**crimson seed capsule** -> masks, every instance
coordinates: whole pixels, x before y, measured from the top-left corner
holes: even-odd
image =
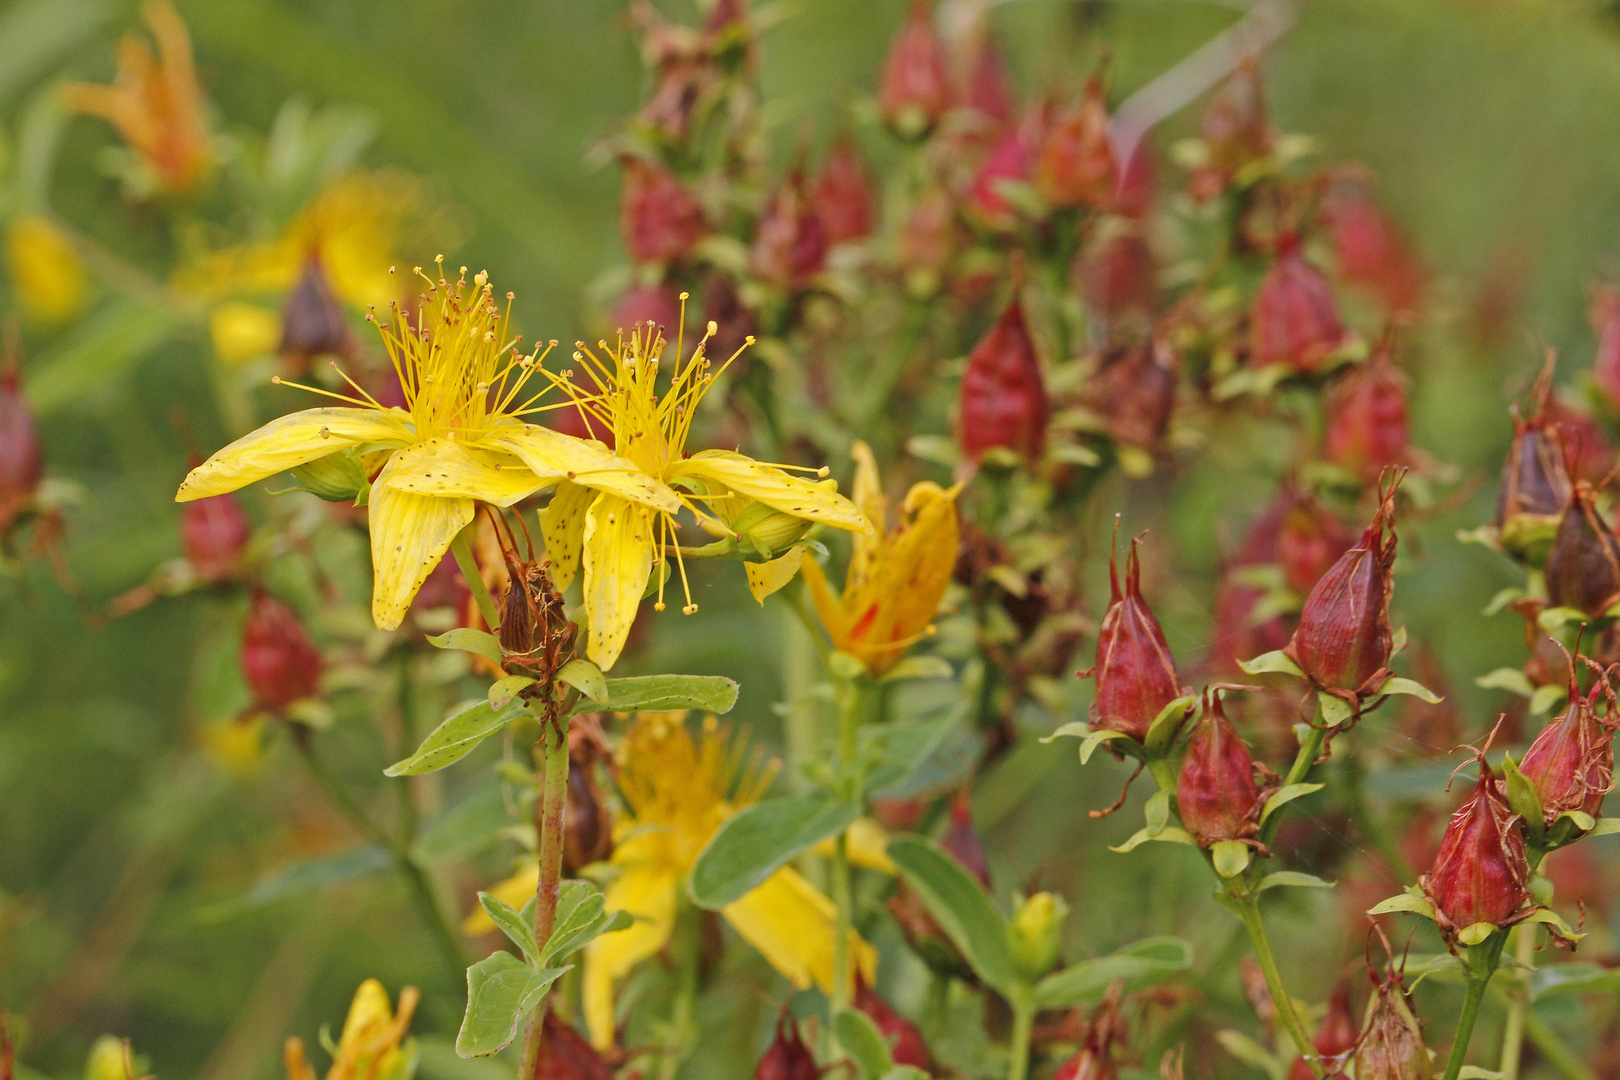
[[[210,580],[218,580],[227,576],[234,568],[251,535],[251,526],[240,504],[233,494],[222,494],[185,503],[182,511],[181,530],[182,546],[187,559],[200,577]]]
[[[999,131],[1012,123],[1015,115],[1014,97],[1009,85],[1004,61],[992,38],[987,33],[980,40],[968,78],[961,97],[961,102],[966,108],[977,112],[990,131]]]
[[[835,143],[816,181],[811,196],[811,203],[821,223],[826,242],[831,246],[861,240],[871,233],[873,225],[873,195],[858,149],[849,137],[842,137]]]
[[[1576,482],[1557,528],[1546,562],[1545,573],[1548,596],[1554,605],[1577,609],[1593,617],[1600,616],[1620,599],[1620,542],[1597,511],[1590,486],[1583,482]]]
[[[666,167],[640,159],[629,159],[625,165],[625,176],[621,204],[621,232],[630,255],[637,263],[658,263],[676,260],[689,253],[707,230],[702,208],[694,197]]]
[[[1390,360],[1387,348],[1380,348],[1369,362],[1350,373],[1335,387],[1328,404],[1328,416],[1324,450],[1326,459],[1345,468],[1364,483],[1375,481],[1385,468],[1402,464],[1407,455],[1409,428],[1406,379]]]
[[[536,1060],[533,1080],[613,1080],[613,1070],[583,1036],[567,1021],[548,1011],[544,1019],[539,1054]]]
[[[1544,824],[1549,826],[1565,811],[1578,811],[1598,817],[1604,797],[1613,787],[1614,754],[1611,731],[1600,723],[1595,713],[1595,698],[1607,684],[1601,677],[1588,696],[1582,697],[1574,683],[1572,670],[1568,707],[1540,732],[1517,766],[1539,796],[1544,815]]]
[[[316,356],[329,355],[352,357],[355,345],[353,335],[343,309],[334,292],[318,254],[311,252],[295,287],[285,301],[282,316],[282,332],[278,351],[299,370],[305,370]]]
[[[1049,404],[1040,365],[1027,326],[1021,303],[1015,298],[1001,317],[970,353],[961,386],[959,440],[963,450],[974,459],[993,447],[1007,448],[1028,459],[1038,458],[1044,446],[1049,415]]]
[[[759,221],[751,251],[751,262],[754,273],[760,278],[784,288],[801,288],[824,266],[828,244],[821,220],[806,194],[802,174],[795,170],[777,190]]]
[[[857,987],[853,1003],[855,1008],[867,1015],[891,1048],[891,1058],[896,1065],[909,1065],[932,1075],[934,1068],[932,1057],[920,1028],[895,1010],[857,976]]]
[[[1117,172],[1110,135],[1106,93],[1100,79],[1094,78],[1089,81],[1080,97],[1059,112],[1045,133],[1034,166],[1035,186],[1049,206],[1064,208],[1084,207],[1101,208],[1113,202]]]
[[[986,887],[990,886],[988,862],[982,841],[972,823],[971,807],[966,791],[954,795],[950,808],[950,823],[941,841],[941,847]]]
[[[1374,997],[1369,1006],[1362,1034],[1355,1051],[1355,1074],[1358,1080],[1433,1080],[1433,1064],[1423,1040],[1422,1030],[1399,973],[1392,971],[1385,980],[1373,975]]]
[[[1515,434],[1503,471],[1498,497],[1496,524],[1502,531],[1505,546],[1519,522],[1558,519],[1570,499],[1571,484],[1561,452],[1561,442],[1558,427],[1547,420],[1544,397],[1530,420],[1521,420],[1515,407],[1513,414]]]
[[[298,617],[289,607],[263,590],[255,590],[244,627],[240,655],[241,669],[258,708],[277,711],[295,701],[316,695],[322,664],[321,657]]]
[[[754,1080],[818,1080],[820,1073],[813,1055],[801,1037],[797,1023],[785,1010],[778,1021],[776,1032],[772,1042],[760,1060],[753,1075]]]
[[[43,457],[32,410],[20,389],[18,375],[14,366],[7,366],[0,374],[0,528],[4,527],[35,495],[43,474]]]
[[[1177,384],[1177,362],[1173,347],[1167,338],[1155,336],[1133,345],[1116,348],[1105,354],[1088,388],[1087,399],[1104,418],[1108,432],[1118,443],[1150,451],[1156,449],[1166,432],[1174,409]]]
[[[1323,576],[1351,546],[1353,538],[1338,517],[1307,496],[1290,494],[1276,537],[1276,561],[1281,568],[1286,585],[1297,594],[1308,594]]]
[[[944,48],[934,29],[932,8],[928,0],[913,0],[907,19],[891,45],[878,87],[878,103],[883,118],[897,134],[904,138],[919,138],[930,130],[950,103]]]
[[[1301,611],[1300,624],[1284,651],[1319,688],[1360,693],[1376,689],[1367,685],[1387,669],[1394,642],[1387,615],[1393,589],[1392,572],[1396,551],[1392,486],[1382,497],[1379,508],[1358,543],[1338,559],[1312,588]]]
[[[1139,741],[1145,740],[1149,727],[1164,707],[1181,695],[1177,671],[1161,627],[1140,593],[1139,539],[1131,541],[1123,591],[1112,551],[1110,561],[1112,600],[1099,629],[1096,665],[1080,677],[1094,675],[1097,686],[1091,715],[1097,728],[1122,731]]]
[[[1481,755],[1479,779],[1474,792],[1453,815],[1447,827],[1431,871],[1420,878],[1419,884],[1433,906],[1441,929],[1450,934],[1480,922],[1503,926],[1529,902],[1526,884],[1529,871],[1519,819],[1512,813],[1501,785]]]
[[[1330,997],[1327,1011],[1319,1022],[1313,1037],[1313,1044],[1319,1060],[1328,1061],[1349,1053],[1356,1046],[1358,1035],[1357,1024],[1350,1010],[1349,987],[1341,981]],[[1309,1064],[1302,1055],[1294,1060],[1287,1080],[1309,1080],[1314,1075]]]
[[[1399,230],[1376,203],[1362,177],[1347,173],[1336,178],[1324,206],[1338,260],[1339,271],[1345,280],[1364,287],[1379,297],[1393,313],[1413,312],[1421,305],[1425,284],[1423,267],[1409,249]]]
[[[1018,212],[1006,195],[1003,184],[1028,181],[1030,174],[1039,115],[1033,110],[1024,122],[1006,132],[994,145],[975,175],[967,193],[966,204],[972,218],[985,227],[994,230],[1009,229],[1015,222]]]
[[[588,749],[572,752],[570,756],[564,836],[563,861],[564,873],[574,877],[582,867],[607,860],[613,854],[613,844],[610,811],[594,777],[594,755]]]
[[[1195,725],[1181,765],[1176,792],[1178,812],[1188,831],[1206,848],[1220,841],[1245,839],[1255,833],[1260,805],[1260,788],[1256,782],[1254,761],[1247,747],[1224,712],[1219,691],[1207,692],[1203,713]]]
[[[1278,244],[1278,256],[1257,290],[1250,320],[1249,363],[1258,368],[1280,363],[1304,374],[1315,371],[1327,357],[1343,345],[1347,336],[1328,280],[1302,254],[1294,237],[1286,235]]]

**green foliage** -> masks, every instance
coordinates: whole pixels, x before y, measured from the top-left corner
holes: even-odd
[[[760,884],[778,868],[821,841],[842,833],[859,815],[859,807],[823,794],[811,794],[760,801],[731,817],[717,830],[693,866],[689,888],[693,900],[701,907],[712,910],[727,906]]]

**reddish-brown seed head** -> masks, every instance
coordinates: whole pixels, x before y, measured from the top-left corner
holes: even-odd
[[[1529,874],[1520,822],[1510,809],[1500,783],[1481,756],[1479,779],[1473,792],[1451,818],[1431,870],[1418,882],[1434,907],[1442,928],[1452,933],[1481,922],[1500,926],[1506,924],[1529,900],[1526,883]]]
[[[1409,427],[1406,378],[1390,360],[1387,348],[1381,346],[1367,363],[1353,370],[1336,386],[1329,400],[1324,452],[1326,459],[1345,468],[1365,484],[1375,481],[1385,468],[1403,464],[1407,457]]]
[[[201,578],[212,580],[225,578],[234,568],[252,533],[251,525],[233,493],[205,498],[186,503],[182,509],[181,532],[182,546],[187,559]]]
[[[779,1019],[774,1039],[757,1065],[753,1080],[818,1080],[820,1073],[813,1055],[801,1037],[797,1023],[785,1010]]]
[[[1196,723],[1181,765],[1176,792],[1177,809],[1183,823],[1204,848],[1220,841],[1244,839],[1254,834],[1261,796],[1254,775],[1254,761],[1245,743],[1224,713],[1218,690],[1206,692],[1204,713]]]
[[[707,230],[701,205],[670,171],[661,165],[640,159],[626,161],[621,206],[621,234],[631,257],[638,263],[661,263],[676,260],[689,253]]]
[[[914,0],[906,21],[892,43],[881,77],[877,95],[880,110],[885,120],[895,132],[905,138],[917,138],[929,131],[949,105],[949,89],[944,48],[934,28],[932,7],[928,0]]]
[[[970,353],[961,386],[958,439],[963,450],[975,459],[992,447],[1006,448],[1028,459],[1038,458],[1044,446],[1050,409],[1040,365],[1025,319],[1022,304],[1015,298],[1000,318]]]
[[[1151,724],[1164,707],[1181,695],[1178,675],[1162,629],[1140,593],[1139,539],[1131,541],[1123,588],[1112,551],[1110,561],[1112,600],[1099,629],[1096,665],[1092,670],[1097,684],[1092,714],[1096,727],[1121,731],[1140,741],[1144,739]]]
[[[548,1011],[543,1021],[542,1038],[533,1076],[534,1080],[613,1080],[614,1071],[583,1036],[567,1021]]]
[[[802,174],[795,169],[777,190],[759,221],[750,254],[752,269],[759,278],[783,288],[801,290],[825,265],[828,243],[822,221],[806,192]]]
[[[859,151],[851,139],[844,137],[835,143],[815,183],[811,198],[812,205],[821,222],[826,241],[830,246],[863,239],[871,233],[874,219],[873,194]]]
[[[1302,373],[1314,372],[1328,356],[1344,345],[1347,337],[1332,290],[1325,276],[1310,263],[1289,237],[1279,244],[1279,254],[1259,286],[1250,316],[1249,363],[1258,368],[1280,363]]]
[[[242,672],[253,694],[255,707],[277,711],[293,702],[316,695],[322,664],[321,657],[298,617],[289,607],[263,590],[254,593],[243,631],[240,655]]]
[[[1057,113],[1041,141],[1034,165],[1034,184],[1049,206],[1064,208],[1088,207],[1099,210],[1114,202],[1117,172],[1110,135],[1106,93],[1101,78],[1092,78],[1080,96]]]

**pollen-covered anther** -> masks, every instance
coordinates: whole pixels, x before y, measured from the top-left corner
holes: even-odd
[[[695,603],[690,603],[682,607],[683,614],[690,615],[696,613],[698,610],[698,605]]]

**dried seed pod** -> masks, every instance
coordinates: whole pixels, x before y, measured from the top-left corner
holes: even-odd
[[[1329,281],[1302,254],[1295,238],[1287,234],[1278,242],[1278,256],[1258,288],[1250,318],[1249,363],[1256,368],[1281,364],[1303,373],[1315,372],[1328,356],[1345,344],[1347,337]]]
[[[1015,298],[994,326],[971,351],[961,385],[958,431],[960,445],[974,459],[995,446],[1011,450],[1028,459],[1038,458],[1044,446],[1050,410],[1042,372],[1025,319],[1022,304]]]
[[[1547,556],[1545,574],[1548,596],[1554,605],[1578,609],[1596,619],[1620,599],[1620,541],[1597,511],[1591,486],[1579,480],[1572,488]]]
[[[1519,819],[1511,810],[1501,784],[1480,753],[1479,778],[1474,791],[1450,819],[1432,869],[1420,877],[1419,884],[1435,909],[1437,922],[1448,937],[1476,923],[1508,926],[1530,901],[1527,885],[1529,871]]]
[[[548,1010],[543,1021],[541,1044],[532,1080],[613,1080],[614,1071],[582,1035],[570,1023]]]
[[[1114,199],[1117,173],[1109,127],[1106,93],[1101,77],[1092,77],[1077,99],[1059,111],[1047,128],[1034,162],[1034,185],[1048,205],[1061,208],[1087,207],[1097,209],[1107,207]]]
[[[895,133],[906,139],[920,138],[931,129],[949,105],[949,95],[944,48],[934,28],[932,5],[926,0],[913,0],[907,19],[892,43],[881,77],[877,95],[880,112]]]
[[[281,709],[295,701],[315,696],[322,667],[321,657],[299,618],[287,605],[261,589],[254,592],[247,620],[244,625],[240,654],[242,672],[254,696],[255,707],[273,711]]]
[[[1252,838],[1256,834],[1262,801],[1260,785],[1256,781],[1256,765],[1245,743],[1225,714],[1218,688],[1206,692],[1203,712],[1195,724],[1181,764],[1176,791],[1176,803],[1181,820],[1189,832],[1206,848],[1217,842]]]
[[[704,234],[707,227],[701,205],[670,171],[662,165],[637,158],[626,159],[624,184],[621,202],[621,234],[631,256],[638,264],[672,262],[688,254]]]
[[[812,190],[810,201],[821,223],[826,242],[830,245],[844,244],[863,239],[872,232],[874,215],[872,190],[858,149],[853,141],[845,135],[835,143],[825,162]]]
[[[240,504],[232,493],[198,500],[185,504],[182,511],[181,530],[182,547],[187,559],[200,577],[210,580],[219,580],[229,575],[251,536],[252,528]]]
[[[1096,665],[1079,677],[1095,676],[1097,687],[1091,714],[1096,727],[1124,732],[1139,741],[1144,740],[1152,722],[1165,707],[1181,695],[1180,682],[1164,634],[1140,592],[1139,538],[1131,541],[1123,590],[1112,550],[1110,560],[1111,602],[1099,629]]]

